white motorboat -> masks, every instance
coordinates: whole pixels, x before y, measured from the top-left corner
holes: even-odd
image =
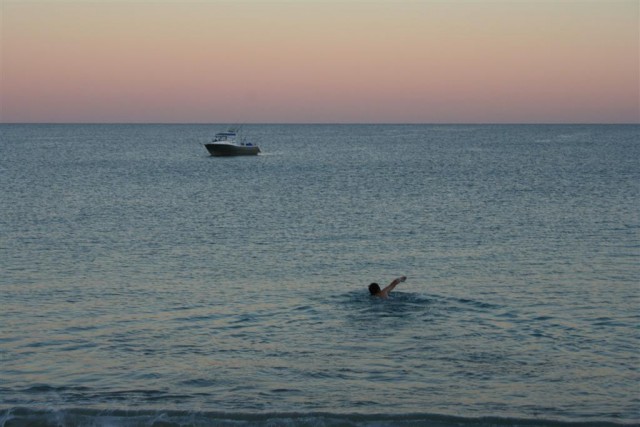
[[[211,143],[204,144],[209,153],[213,156],[228,156],[251,155],[256,155],[261,152],[259,147],[238,137],[238,129],[231,129],[225,132],[216,133]]]

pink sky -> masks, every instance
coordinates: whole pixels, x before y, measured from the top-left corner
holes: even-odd
[[[509,1],[330,0],[266,1],[124,1],[0,0],[1,25],[0,42],[0,122],[133,122],[208,123],[479,123],[483,122],[534,123],[640,123],[640,1],[513,0]]]

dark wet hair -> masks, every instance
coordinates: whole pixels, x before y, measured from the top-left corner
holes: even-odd
[[[380,292],[381,291],[380,286],[376,283],[371,283],[369,286],[369,290],[372,296]]]

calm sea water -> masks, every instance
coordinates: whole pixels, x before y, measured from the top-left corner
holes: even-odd
[[[640,126],[252,125],[244,127],[245,135],[263,148],[258,157],[212,158],[203,146],[222,125],[1,125],[0,136],[0,426],[43,425],[471,425],[640,424]],[[371,281],[387,283],[401,274],[409,278],[385,301],[370,298],[366,288]]]

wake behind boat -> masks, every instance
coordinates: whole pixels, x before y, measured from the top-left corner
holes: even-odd
[[[243,139],[239,140],[238,137],[238,129],[231,129],[225,132],[216,133],[211,143],[204,144],[209,153],[213,156],[228,156],[251,155],[257,155],[260,151],[259,147]]]

